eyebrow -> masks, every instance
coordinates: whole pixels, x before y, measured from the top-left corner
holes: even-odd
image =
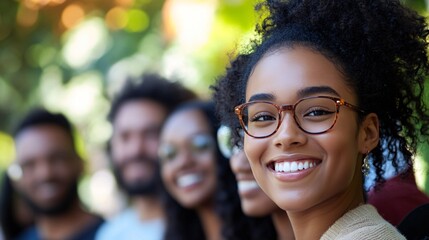
[[[298,98],[302,98],[306,97],[310,95],[321,94],[330,94],[335,95],[338,97],[340,96],[337,91],[336,91],[332,88],[328,86],[314,86],[305,88],[299,90],[297,94]]]
[[[260,100],[273,101],[275,100],[275,96],[273,94],[263,93],[253,94],[249,99],[249,102],[252,101]]]
[[[337,91],[336,91],[332,88],[328,86],[314,86],[305,88],[299,90],[297,94],[298,98],[303,98],[307,97],[311,95],[322,94],[330,94],[334,95],[338,97],[340,96]],[[259,93],[252,95],[249,99],[249,101],[265,100],[266,101],[273,101],[277,98],[272,94],[268,93]]]

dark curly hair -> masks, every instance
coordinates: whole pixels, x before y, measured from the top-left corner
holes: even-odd
[[[108,121],[113,122],[118,112],[122,106],[130,101],[141,100],[151,100],[160,104],[166,108],[167,112],[170,112],[181,103],[190,100],[196,99],[196,94],[190,90],[186,89],[183,85],[178,82],[173,82],[156,74],[149,73],[144,75],[137,79],[128,79],[121,91],[117,94],[113,100],[110,111],[108,115]]]
[[[222,235],[223,239],[232,239],[236,240],[243,239],[276,239],[277,235],[274,226],[270,217],[253,218],[245,216],[241,208],[235,177],[229,165],[229,161],[222,155],[218,146],[216,144],[217,174],[217,185],[214,200],[215,210],[222,222]],[[203,230],[201,222],[196,211],[192,209],[187,209],[183,207],[169,194],[166,191],[163,198],[166,211],[167,226],[165,236],[165,240],[194,240],[207,239]],[[172,114],[191,109],[195,109],[200,111],[205,115],[211,126],[211,134],[215,140],[217,131],[220,126],[215,114],[213,102],[201,102],[197,101],[184,104],[178,107]]]
[[[38,108],[31,109],[24,117],[16,126],[12,135],[16,138],[21,133],[29,128],[30,128],[42,125],[53,125],[59,127],[64,130],[71,142],[73,146],[73,150],[75,151],[73,128],[71,124],[67,118],[61,113],[53,113],[41,107],[36,107]]]
[[[267,0],[256,7],[260,12],[269,14],[256,28],[256,36],[232,61],[225,74],[218,79],[214,88],[217,111],[224,124],[234,128],[240,127],[234,113],[233,107],[245,102],[245,91],[249,75],[257,63],[264,55],[282,48],[303,46],[319,52],[335,64],[345,77],[347,83],[357,96],[359,105],[369,113],[376,113],[380,122],[380,144],[369,155],[370,162],[374,166],[376,182],[384,182],[384,165],[390,161],[397,173],[405,166],[410,167],[419,141],[427,141],[429,133],[429,122],[428,109],[423,100],[425,82],[428,78],[429,69],[427,48],[428,28],[424,18],[413,11],[402,6],[398,0],[329,0],[325,1],[311,0]],[[240,138],[236,133],[236,142]],[[361,115],[359,121],[365,116]]]

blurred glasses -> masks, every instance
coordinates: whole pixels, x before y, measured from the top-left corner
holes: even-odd
[[[233,133],[230,127],[228,127],[224,125],[223,125],[218,129],[217,134],[217,140],[219,148],[223,156],[228,159],[230,158],[241,149],[241,147],[234,144],[232,139],[232,135]],[[242,130],[241,130],[239,135],[243,136]]]
[[[314,97],[304,98],[300,100],[293,105],[278,105],[272,102],[266,101],[253,101],[245,103],[235,107],[235,113],[239,119],[241,125],[246,133],[253,138],[264,138],[269,137],[276,133],[280,126],[282,121],[282,111],[292,111],[295,122],[300,129],[306,133],[313,134],[319,134],[324,133],[331,129],[335,124],[337,119],[340,107],[345,106],[363,114],[365,112],[358,107],[344,101],[343,99],[329,96],[318,96]]]
[[[207,152],[208,151],[214,151],[215,146],[215,142],[212,136],[203,134],[197,135],[192,137],[192,138],[185,142],[184,146],[194,157]],[[158,155],[161,160],[161,162],[165,163],[170,162],[176,159],[182,150],[183,146],[177,146],[172,144],[164,143],[159,146]]]

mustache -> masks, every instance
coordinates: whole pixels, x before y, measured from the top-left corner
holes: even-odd
[[[123,160],[118,167],[122,167],[132,163],[144,163],[150,165],[157,165],[158,161],[158,158],[151,157],[146,154],[140,154],[138,155],[123,159]]]

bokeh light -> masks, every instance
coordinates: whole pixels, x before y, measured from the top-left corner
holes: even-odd
[[[125,9],[121,7],[114,7],[108,11],[105,17],[106,24],[110,29],[115,30],[122,29],[126,26],[128,22],[128,18],[127,13]]]
[[[71,4],[66,7],[62,13],[61,18],[61,23],[67,28],[71,28],[75,26],[83,20],[85,15],[85,12],[82,6],[78,4]]]
[[[131,9],[126,13],[127,17],[127,22],[125,28],[127,30],[131,32],[139,32],[143,31],[147,29],[149,25],[149,19],[148,15],[145,11],[138,9]]]
[[[84,21],[77,27],[66,34],[64,47],[62,52],[65,62],[71,67],[77,69],[86,67],[94,61],[98,59],[107,49],[109,44],[109,36],[103,20],[99,18],[93,18]]]
[[[25,27],[29,27],[33,26],[36,22],[38,18],[38,10],[36,9],[30,8],[24,5],[21,5],[18,10],[17,15],[17,23],[22,26]]]

